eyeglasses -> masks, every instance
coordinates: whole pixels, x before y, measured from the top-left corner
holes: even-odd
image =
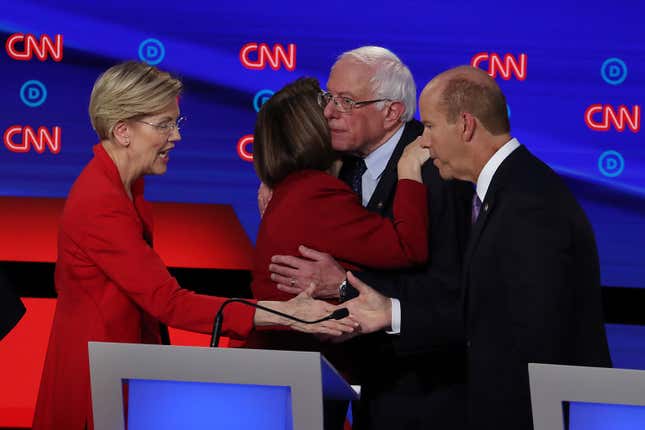
[[[356,101],[348,97],[344,96],[335,96],[330,93],[325,91],[321,91],[318,95],[317,100],[320,107],[324,109],[328,105],[330,101],[333,101],[336,109],[341,112],[345,113],[350,112],[355,108],[374,103],[385,101],[392,101],[386,98],[363,101]]]
[[[175,131],[175,130],[179,131],[187,118],[185,116],[181,116],[175,121],[168,121],[156,124],[148,122],[141,120],[136,120],[136,121],[153,127],[157,129],[161,133],[165,134],[169,134]]]

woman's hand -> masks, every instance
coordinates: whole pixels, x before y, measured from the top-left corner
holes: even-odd
[[[422,165],[431,157],[428,149],[423,147],[420,145],[421,137],[419,137],[406,146],[400,159],[397,166],[398,170],[398,179],[409,179],[422,182],[421,171]]]
[[[323,301],[317,300],[312,297],[314,287],[312,286],[290,300],[283,302],[268,301],[257,303],[262,305],[297,318],[308,321],[318,320],[327,316],[342,307],[335,306]],[[298,331],[309,333],[316,333],[337,336],[348,333],[353,333],[358,326],[358,323],[349,317],[344,318],[340,320],[328,320],[320,323],[312,324],[305,324],[272,314],[258,309],[255,316],[255,321],[256,325],[281,325],[288,326]]]

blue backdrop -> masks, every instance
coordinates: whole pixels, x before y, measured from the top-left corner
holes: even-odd
[[[115,0],[101,3],[61,0],[53,1],[0,1],[0,30],[5,46],[0,58],[2,105],[0,115],[0,195],[64,197],[91,154],[91,146],[98,141],[88,121],[87,107],[93,82],[104,69],[124,59],[142,59],[180,76],[187,87],[180,106],[188,120],[182,132],[183,140],[172,154],[168,174],[148,180],[147,198],[158,201],[231,203],[250,237],[254,240],[259,220],[256,207],[257,180],[250,162],[243,159],[244,150],[253,151],[250,144],[238,149],[239,140],[252,133],[257,108],[267,96],[303,74],[319,78],[324,86],[329,68],[339,53],[366,44],[382,45],[394,51],[413,71],[419,90],[436,74],[452,66],[473,63],[493,73],[508,97],[513,135],[565,177],[589,215],[599,244],[604,285],[645,287],[645,150],[640,132],[645,82],[645,32],[641,23],[645,5],[637,1],[624,1],[614,6],[602,1],[572,2],[541,1],[538,6],[509,2],[398,1],[388,7],[372,1],[327,1],[318,7],[302,1],[183,2]],[[42,146],[39,139],[30,139],[28,127],[53,135],[60,126],[60,138]],[[498,66],[508,57],[515,68]]]

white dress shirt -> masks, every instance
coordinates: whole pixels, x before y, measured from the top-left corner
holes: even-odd
[[[516,138],[512,138],[512,139],[495,152],[495,153],[484,166],[477,179],[476,190],[478,196],[481,201],[484,202],[485,197],[491,182],[495,173],[503,161],[516,149],[521,145]]]

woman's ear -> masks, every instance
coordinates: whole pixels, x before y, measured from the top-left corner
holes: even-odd
[[[126,121],[119,121],[113,128],[114,141],[119,145],[126,147],[130,145],[130,128]]]

